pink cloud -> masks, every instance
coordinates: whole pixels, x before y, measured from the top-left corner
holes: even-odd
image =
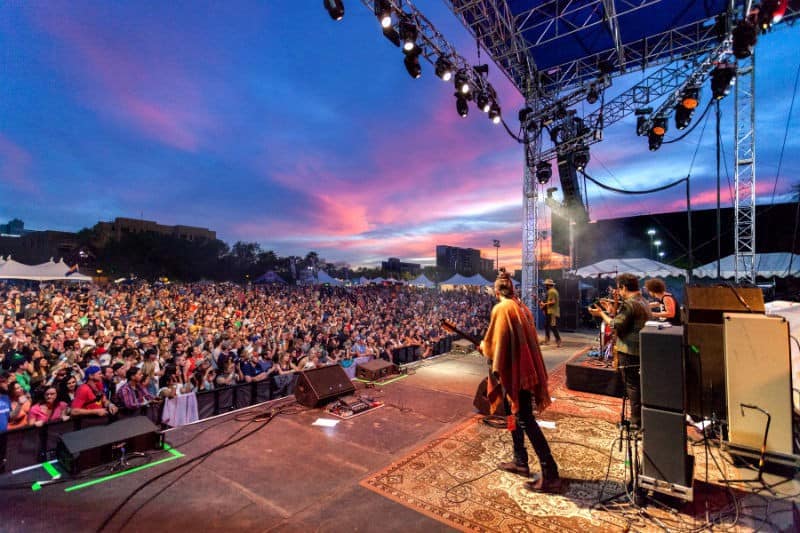
[[[15,189],[22,192],[35,193],[39,190],[37,185],[28,178],[28,169],[32,159],[29,153],[24,149],[0,133],[0,180]]]

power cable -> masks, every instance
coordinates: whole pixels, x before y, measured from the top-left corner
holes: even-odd
[[[775,197],[778,181],[780,175],[789,129],[792,113],[794,107],[795,99],[797,95],[798,83],[800,80],[800,63],[798,63],[798,67],[795,79],[793,94],[787,116],[786,126],[777,169],[773,186],[771,202],[773,205]]]
[[[664,141],[662,144],[669,144],[681,141],[693,131],[699,123],[699,122],[705,118],[707,113],[711,107],[714,100],[711,100],[706,107],[699,118],[693,122],[693,123],[686,131],[676,138]]]
[[[581,171],[584,176],[596,185],[604,189],[622,194],[634,195],[649,194],[662,191],[670,188],[685,182],[687,178],[681,178],[675,181],[662,186],[651,189],[641,190],[635,191],[613,187],[602,183],[589,175],[585,171]]]

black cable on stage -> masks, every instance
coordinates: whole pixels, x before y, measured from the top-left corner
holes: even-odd
[[[700,116],[697,120],[693,121],[692,125],[683,133],[679,136],[673,139],[663,141],[662,145],[663,144],[668,144],[678,142],[682,140],[692,132],[699,123],[706,115],[710,108],[714,100],[710,100],[708,104]]]
[[[662,191],[685,182],[687,178],[681,178],[666,185],[651,189],[645,190],[633,191],[621,189],[604,184],[589,175],[584,171],[581,173],[589,180],[596,185],[604,189],[622,194],[636,195],[643,194],[649,194]]]

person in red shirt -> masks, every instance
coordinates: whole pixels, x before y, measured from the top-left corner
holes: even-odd
[[[75,393],[75,397],[71,406],[71,412],[73,416],[91,415],[98,416],[115,415],[118,410],[116,406],[105,397],[103,386],[103,379],[100,367],[94,366],[90,366],[85,370],[86,383],[79,386]]]

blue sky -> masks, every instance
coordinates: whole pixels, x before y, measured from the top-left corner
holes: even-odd
[[[74,231],[117,216],[140,217],[165,223],[211,227],[225,242],[255,241],[283,256],[317,251],[324,259],[371,265],[390,256],[432,264],[437,244],[475,247],[494,258],[492,239],[501,239],[501,263],[516,267],[520,261],[523,151],[506,133],[473,108],[465,120],[456,115],[452,85],[439,81],[425,62],[422,79],[412,80],[403,67],[402,54],[381,35],[376,19],[359,1],[346,0],[346,18],[334,23],[317,0],[133,2],[11,1],[0,7],[0,221],[21,217],[29,228]],[[715,205],[714,121],[710,119],[701,137],[702,124],[684,140],[649,153],[646,138],[635,137],[633,117],[607,128],[603,142],[593,146],[589,174],[616,187],[651,188],[687,175],[693,152],[699,150],[692,172],[695,209]],[[785,201],[800,172],[797,131],[799,101],[788,116],[799,59],[800,30],[793,26],[762,37],[758,46],[757,97],[757,168],[759,201],[770,202],[788,117],[791,126],[774,201]],[[588,187],[592,219],[684,209],[682,189],[645,197],[620,196]],[[441,0],[419,1],[415,3],[466,59],[476,62],[476,44]],[[497,68],[489,71],[507,121],[514,125],[522,99]],[[723,101],[723,142],[731,174],[733,97]],[[636,73],[614,80],[609,98],[644,74]],[[723,202],[730,200],[723,172]],[[704,87],[701,108],[710,92]]]

